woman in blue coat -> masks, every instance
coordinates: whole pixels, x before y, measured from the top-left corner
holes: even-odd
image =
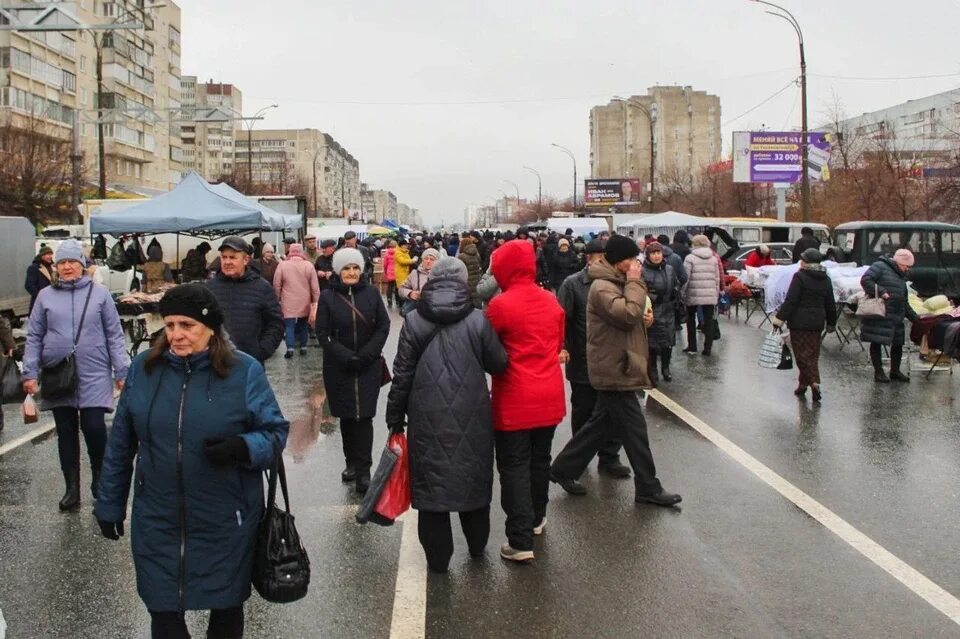
[[[41,369],[58,363],[74,353],[77,379],[76,391],[55,398],[42,396],[40,409],[52,411],[56,427],[61,469],[65,479],[66,491],[59,504],[61,511],[76,510],[80,505],[80,430],[84,435],[92,473],[91,488],[94,498],[107,439],[104,415],[114,408],[114,387],[122,387],[130,362],[125,349],[123,332],[115,305],[107,289],[94,283],[85,272],[85,260],[80,242],[69,238],[58,246],[54,259],[58,277],[56,282],[40,291],[30,315],[23,365],[24,390],[30,394],[37,393]]]
[[[243,632],[243,602],[249,597],[255,537],[264,508],[262,473],[285,446],[288,428],[260,363],[235,349],[222,329],[223,314],[213,294],[203,284],[185,284],[168,291],[159,303],[166,329],[151,349],[135,358],[119,401],[101,477],[100,496],[94,510],[104,536],[115,541],[123,534],[126,508],[132,477],[133,493],[131,541],[139,594],[151,614],[153,637],[188,637],[183,615],[186,610],[211,610],[208,637],[241,637]]]
[[[872,265],[860,280],[865,294],[869,297],[877,296],[885,300],[886,313],[884,317],[872,319],[863,319],[861,323],[861,340],[870,343],[870,356],[875,372],[875,382],[888,384],[891,380],[899,382],[909,382],[909,377],[903,374],[900,369],[905,338],[904,318],[915,322],[918,316],[909,305],[905,274],[914,263],[914,257],[911,251],[904,249],[898,249],[892,258],[883,256]],[[887,345],[890,349],[891,368],[889,378],[883,370],[881,347]]]

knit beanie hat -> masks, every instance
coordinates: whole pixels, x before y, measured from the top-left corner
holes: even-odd
[[[39,249],[38,254],[40,256],[42,256],[46,254],[53,254],[54,252],[52,248],[48,246],[45,245]]]
[[[570,244],[570,242],[565,238],[561,238],[558,242],[558,247],[566,245],[568,248]]]
[[[466,266],[463,261],[457,258],[449,257],[445,257],[438,260],[430,272],[432,282],[441,278],[454,279],[461,280],[465,285],[468,281],[468,274]]]
[[[604,254],[605,260],[611,264],[615,264],[624,260],[637,257],[641,251],[634,242],[624,235],[612,235],[605,245]]]
[[[424,258],[431,257],[433,258],[438,261],[441,257],[439,251],[435,249],[431,248],[423,251],[421,255],[421,260],[426,259]]]
[[[293,257],[303,257],[303,245],[295,243],[290,246],[288,253],[288,257],[292,258]]]
[[[894,253],[893,260],[899,265],[909,268],[913,266],[915,262],[914,254],[908,249],[901,248]],[[59,249],[58,254],[59,256]]]
[[[362,269],[365,267],[365,261],[362,253],[356,248],[345,247],[336,251],[333,256],[332,262],[334,273],[339,274],[346,267],[351,264],[355,265]]]
[[[663,249],[662,244],[657,241],[652,241],[646,245],[646,254],[656,253],[658,252],[662,253]]]
[[[60,243],[55,252],[55,264],[67,260],[77,261],[81,263],[85,263],[82,246],[78,240],[70,238]]]
[[[190,283],[177,286],[167,291],[160,300],[159,305],[160,316],[180,315],[188,317],[202,323],[215,331],[219,331],[224,321],[224,317],[218,301],[212,292],[203,283]]]
[[[808,264],[819,264],[823,261],[824,257],[818,249],[814,248],[810,248],[803,251],[800,256],[800,260]]]
[[[276,252],[274,246],[270,243],[265,243],[262,248],[262,252],[269,252],[274,253]]]

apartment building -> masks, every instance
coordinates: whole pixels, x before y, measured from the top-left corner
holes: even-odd
[[[0,30],[0,124],[33,129],[56,139],[70,140],[75,122],[79,127],[80,143],[86,169],[85,182],[96,183],[99,175],[98,122],[103,125],[107,185],[130,189],[167,190],[181,180],[181,151],[179,125],[171,122],[170,112],[180,108],[180,9],[172,0],[144,12],[141,0],[82,0],[64,6],[62,20],[94,25],[105,25],[131,21],[142,22],[146,28],[137,30],[56,31],[38,32]],[[102,64],[103,85],[98,103],[97,73],[98,56]],[[22,4],[19,16],[28,21],[33,10]],[[107,110],[98,121],[97,103]]]
[[[200,114],[209,109],[216,109],[225,117],[237,118],[228,121],[218,122],[193,121],[181,123],[180,130],[184,168],[195,171],[209,181],[216,181],[233,173],[237,137],[243,134],[242,118],[242,93],[239,88],[231,84],[208,82],[198,82],[196,76],[181,76],[181,102],[185,114],[194,113]]]
[[[361,197],[359,175],[359,162],[329,135],[315,129],[255,129],[251,132],[245,131],[235,139],[234,166],[241,176],[251,169],[254,184],[269,185],[271,189],[282,192],[295,185],[305,190],[308,201],[308,211],[319,217],[344,217],[348,211],[361,209]]]
[[[369,222],[380,221],[387,219],[397,221],[398,209],[398,204],[397,197],[391,192],[386,190],[369,188],[365,183],[361,185],[361,207],[363,219]]]
[[[624,99],[615,98],[607,104],[594,107],[590,111],[591,176],[595,178],[639,178],[642,184],[649,182],[651,163],[653,159],[655,181],[662,179],[692,184],[705,167],[718,161],[721,153],[721,110],[719,97],[687,86],[658,86],[648,89],[647,95],[637,95]]]

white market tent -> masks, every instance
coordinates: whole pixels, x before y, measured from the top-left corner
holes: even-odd
[[[636,237],[641,237],[648,234],[656,235],[665,234],[672,237],[673,233],[679,230],[699,231],[706,227],[713,226],[719,222],[716,218],[710,218],[700,217],[678,212],[670,211],[646,216],[633,222],[631,226]]]
[[[211,185],[196,173],[192,171],[172,190],[138,205],[117,211],[94,213],[90,219],[90,233],[118,235],[132,233],[152,234],[173,233],[209,237],[216,237],[253,231],[295,231],[303,226],[299,216],[281,214],[266,206],[250,200],[226,184]]]
[[[603,231],[609,232],[610,228],[607,219],[603,217],[587,218],[564,217],[562,218],[550,218],[546,220],[547,224],[547,229],[562,234],[569,228],[574,231],[574,236],[580,235],[585,236],[591,233],[596,235]]]
[[[368,226],[365,224],[344,224],[340,225],[327,225],[316,227],[308,227],[308,233],[314,235],[318,240],[333,239],[340,239],[347,231],[352,231],[357,235],[358,239],[363,240],[366,236],[368,232]]]

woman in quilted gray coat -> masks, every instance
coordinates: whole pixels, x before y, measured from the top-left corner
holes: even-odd
[[[446,573],[453,550],[450,512],[458,512],[471,556],[482,556],[490,533],[489,510],[492,494],[494,458],[494,435],[486,374],[502,374],[507,366],[507,354],[482,311],[473,308],[466,266],[458,258],[441,258],[432,269],[430,281],[424,286],[417,310],[407,316],[401,332],[385,421],[393,432],[403,432],[405,420],[409,426],[408,438],[413,506],[419,511],[418,534],[430,570]]]
[[[684,352],[697,353],[696,325],[698,308],[702,310],[703,315],[704,343],[703,355],[711,356],[712,344],[715,338],[714,329],[714,314],[721,290],[721,273],[720,260],[710,247],[709,239],[703,235],[696,235],[692,240],[693,251],[684,259],[684,266],[687,276],[687,281],[682,290],[683,301],[687,308],[687,347]]]

